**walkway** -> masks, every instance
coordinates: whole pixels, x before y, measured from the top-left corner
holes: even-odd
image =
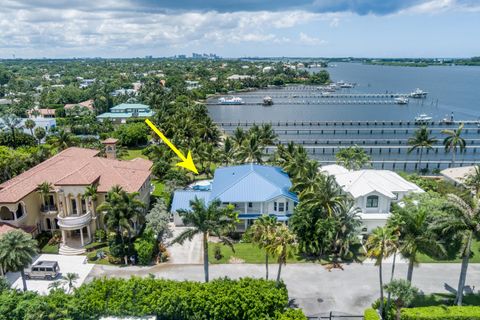
[[[188,240],[183,243],[183,245],[177,244],[169,245],[167,249],[170,255],[169,264],[203,264],[202,249],[202,238],[200,234],[196,234],[191,241]],[[166,239],[167,244],[184,231],[188,229],[188,227],[173,227],[173,234],[172,238]]]

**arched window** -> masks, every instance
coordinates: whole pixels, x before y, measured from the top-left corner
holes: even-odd
[[[367,199],[366,207],[369,208],[376,208],[378,207],[378,203],[379,197],[375,195],[371,195],[373,196],[368,196]]]
[[[19,203],[16,211],[16,219],[20,219],[24,214],[24,205],[21,203]]]
[[[0,219],[3,220],[15,220],[14,213],[10,211],[7,207],[1,207],[0,210]]]
[[[47,218],[46,221],[46,226],[47,230],[51,230],[52,229],[51,224],[51,222],[49,218]]]

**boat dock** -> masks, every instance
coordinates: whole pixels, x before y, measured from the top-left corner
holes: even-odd
[[[278,94],[274,93],[269,95],[271,98],[275,99],[282,98],[280,99],[315,98],[329,99],[340,98],[349,98],[347,99],[355,98],[359,98],[363,99],[370,98],[376,99],[397,98],[404,97],[408,98],[412,95],[409,93],[329,93],[299,94],[301,95],[293,94],[284,94],[286,93]],[[242,98],[258,98],[263,96],[265,94],[259,93],[258,94],[252,93],[239,95]]]
[[[395,100],[384,100],[380,99],[376,100],[348,100],[326,99],[319,100],[309,100],[273,101],[275,105],[333,105],[388,105],[392,104],[405,105],[406,103],[402,104]],[[220,106],[251,105],[263,105],[263,102],[250,102],[246,101],[241,104],[229,104],[214,102],[208,102],[207,105],[212,106]]]

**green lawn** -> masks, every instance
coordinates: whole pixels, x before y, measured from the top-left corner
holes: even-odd
[[[137,148],[135,149],[129,149],[127,150],[127,154],[122,157],[122,160],[132,160],[132,159],[140,157],[140,158],[149,159],[144,155],[142,153],[143,148]]]
[[[265,252],[261,249],[254,245],[250,243],[238,243],[234,244],[234,253],[229,246],[210,242],[209,245],[209,262],[213,264],[220,264],[229,263],[231,257],[242,259],[246,263],[253,263],[258,264],[265,263]],[[298,256],[294,256],[288,259],[287,263],[293,263],[306,262],[305,260]],[[214,256],[214,251],[216,245],[220,246],[222,255],[222,259],[218,260]],[[275,263],[275,258],[270,257],[269,262]]]
[[[461,259],[457,257],[458,258],[452,259],[435,259],[431,257],[421,254],[419,256],[419,262],[422,263],[457,263],[461,262]],[[470,263],[480,263],[480,241],[476,240],[475,239],[472,243],[472,250],[473,254],[471,258],[470,259]]]
[[[41,253],[48,254],[58,254],[59,250],[59,246],[58,244],[54,245],[51,245],[47,243],[47,244],[42,247],[40,251]]]
[[[435,294],[424,295],[420,295],[416,298],[412,304],[415,307],[438,306],[441,305],[453,305],[455,297],[455,295],[448,293],[433,293]],[[466,294],[463,298],[463,305],[469,305],[476,306],[480,305],[480,294]]]

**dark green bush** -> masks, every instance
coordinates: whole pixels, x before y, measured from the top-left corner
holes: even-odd
[[[283,313],[278,313],[276,320],[307,320],[307,318],[301,309],[286,309],[288,310]]]
[[[0,132],[0,145],[12,147],[13,148],[23,146],[36,146],[37,144],[37,140],[32,136],[23,132],[17,130],[15,133],[15,138],[12,134],[11,131],[5,132]]]
[[[464,306],[460,307],[456,306],[447,307],[443,306],[435,306],[433,307],[409,308],[402,309],[401,314],[401,320],[425,320],[430,319],[441,320],[480,320],[480,306]]]
[[[238,280],[221,279],[206,283],[202,283],[187,281],[180,282],[176,281],[134,277],[128,280],[122,279],[98,279],[77,289],[74,296],[82,319],[91,319],[97,315],[128,316],[137,316],[156,315],[163,319],[262,319],[275,318],[279,312],[283,313],[286,309],[288,302],[288,294],[284,285],[277,286],[275,282],[258,279],[251,279],[247,278]]]

